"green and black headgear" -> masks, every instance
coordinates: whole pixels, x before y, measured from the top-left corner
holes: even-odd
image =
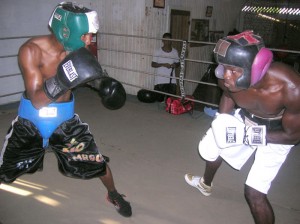
[[[49,25],[51,28],[54,34],[58,40],[64,47],[66,51],[73,51],[85,46],[84,42],[80,39],[82,35],[88,33],[97,33],[99,28],[99,24],[97,12],[84,7],[81,7],[71,2],[61,2],[55,9],[49,21]]]

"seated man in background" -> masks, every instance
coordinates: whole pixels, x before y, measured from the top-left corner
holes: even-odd
[[[154,89],[155,90],[168,93],[175,95],[177,90],[176,79],[171,77],[175,77],[175,68],[179,67],[180,63],[179,62],[179,58],[178,51],[172,47],[172,40],[162,40],[163,46],[154,52],[153,59],[151,65],[152,67],[156,68],[155,84]],[[157,101],[161,102],[164,101],[165,95],[163,94],[157,94]],[[163,38],[172,39],[172,34],[168,33],[163,34]]]
[[[205,196],[211,195],[213,187],[213,179],[223,160],[239,171],[254,152],[255,158],[245,183],[244,194],[256,224],[273,224],[275,220],[273,209],[267,197],[272,182],[278,173],[292,147],[300,142],[300,75],[291,67],[285,64],[272,61],[273,56],[271,51],[264,47],[263,39],[251,31],[246,31],[237,35],[225,37],[219,40],[214,49],[214,54],[216,61],[219,65],[216,69],[216,75],[219,79],[219,84],[223,91],[219,107],[219,111],[212,123],[211,127],[200,141],[199,146],[200,155],[206,160],[206,167],[203,177],[185,174],[185,181],[191,186],[196,188]],[[237,105],[234,115],[230,115]]]
[[[100,178],[108,192],[107,198],[122,216],[128,217],[132,215],[130,203],[124,200],[123,196],[117,192],[111,171],[104,157],[100,152],[91,133],[87,124],[82,122],[78,115],[74,113],[74,96],[71,90],[94,79],[100,79],[99,92],[105,107],[115,109],[123,105],[126,98],[126,93],[121,83],[114,79],[103,75],[101,67],[96,58],[87,49],[91,42],[93,33],[97,33],[99,27],[98,22],[98,15],[95,11],[69,3],[63,2],[56,7],[50,19],[49,24],[53,34],[30,39],[20,47],[18,59],[25,86],[25,91],[21,99],[18,113],[7,134],[0,156],[0,183],[11,183],[23,174],[32,173],[42,169],[45,150],[48,146],[55,154],[58,159],[60,173],[70,177],[83,179]]]

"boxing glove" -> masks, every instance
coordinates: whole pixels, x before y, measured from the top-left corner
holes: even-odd
[[[86,83],[95,79],[102,77],[102,69],[100,65],[95,56],[91,54],[89,50],[83,47],[79,49],[68,54],[64,59],[59,65],[57,69],[57,74],[53,77],[45,81],[43,86],[45,94],[52,100],[55,101],[62,95],[70,89],[74,88],[78,86]]]
[[[242,122],[235,117],[231,115],[227,114],[220,114],[216,116],[211,125],[214,137],[217,144],[219,148],[225,148],[244,144],[256,146],[261,145],[266,145],[266,125],[251,126],[247,126]]]
[[[126,92],[122,84],[118,81],[110,77],[106,76],[105,76],[100,79],[100,82],[98,88],[98,92],[100,97],[102,98],[102,102],[105,107],[111,110],[115,110],[120,108],[125,104],[126,98]]]

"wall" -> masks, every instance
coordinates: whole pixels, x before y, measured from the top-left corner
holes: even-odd
[[[103,17],[103,25],[99,34],[100,42],[99,46],[100,50],[99,54],[101,63],[110,75],[124,82],[132,84],[131,86],[126,86],[127,93],[134,94],[142,87],[153,89],[153,78],[154,69],[150,66],[154,49],[161,46],[161,38],[163,33],[169,31],[170,23],[170,13],[171,9],[183,10],[191,12],[191,19],[210,19],[210,30],[223,30],[225,34],[234,28],[238,26],[236,18],[238,18],[242,5],[245,1],[227,0],[220,1],[216,0],[184,0],[167,0],[165,9],[153,8],[153,0],[147,0],[141,1],[135,0],[126,0],[110,1],[100,0],[98,3],[98,10]],[[206,47],[194,47],[188,49],[188,57],[193,59],[211,61],[211,56],[213,45]],[[187,78],[199,81],[205,72],[208,65],[188,63],[185,79]],[[186,92],[191,95],[197,85],[186,82]],[[213,13],[211,18],[205,17],[206,6],[213,6]],[[109,34],[123,34],[123,36],[107,35]],[[132,35],[137,36],[144,36],[142,37],[132,37]],[[140,55],[134,52],[142,53],[144,55]]]
[[[110,76],[114,77],[125,83],[131,84],[124,86],[128,94],[135,94],[140,87],[153,88],[153,77],[154,69],[150,66],[154,49],[161,46],[161,37],[164,32],[169,31],[169,15],[171,9],[187,10],[191,12],[191,19],[194,18],[200,19],[205,17],[206,6],[213,6],[213,13],[210,19],[210,29],[215,30],[224,30],[225,34],[238,25],[236,20],[244,0],[184,0],[167,0],[165,9],[153,8],[153,0],[79,0],[75,1],[82,4],[87,7],[95,9],[98,12],[100,20],[100,32],[98,35],[99,60]],[[48,34],[49,32],[47,24],[52,11],[59,0],[2,0],[0,12],[0,105],[16,101],[18,101],[21,93],[24,89],[22,77],[18,68],[17,59],[18,47],[27,40],[29,36]],[[195,48],[189,49],[189,58],[208,60],[210,56],[211,48]],[[187,76],[199,80],[203,74],[204,67],[201,72],[198,68],[191,71]],[[192,91],[194,87],[186,88]],[[24,37],[22,38],[10,38],[12,37]]]
[[[0,94],[0,105],[9,103],[19,101],[21,95],[24,90],[23,80],[18,66],[17,57],[19,47],[30,37],[40,35],[50,34],[47,24],[53,10],[60,0],[1,0],[0,15]],[[84,0],[76,2],[89,6],[92,3]]]
[[[28,38],[5,39],[7,38],[32,36],[50,33],[46,26],[51,12],[48,10],[54,8],[58,0],[49,1],[45,0],[32,0],[28,1],[24,0],[1,0],[0,17],[0,31],[1,29],[0,38],[0,75],[1,79],[0,84],[0,96],[9,95],[6,97],[0,97],[0,105],[19,100],[21,93],[24,89],[22,77],[19,70],[17,60],[17,53],[21,44],[25,42]],[[18,92],[18,94],[12,94]]]

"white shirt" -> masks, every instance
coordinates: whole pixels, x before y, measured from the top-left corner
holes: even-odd
[[[151,61],[158,63],[170,63],[168,64],[178,63],[179,61],[178,51],[175,49],[173,47],[171,52],[166,52],[161,49],[163,48],[160,48],[156,50],[155,51],[153,55],[153,60]],[[171,74],[172,69],[170,68],[171,69],[164,67],[158,67],[160,68],[156,68],[156,74],[159,75],[165,75],[170,76]],[[170,78],[167,77],[155,76],[155,85],[157,84],[168,83],[170,82]],[[172,83],[175,83],[176,85],[176,79],[172,79]],[[173,71],[173,75],[171,76],[175,77],[175,69]]]

